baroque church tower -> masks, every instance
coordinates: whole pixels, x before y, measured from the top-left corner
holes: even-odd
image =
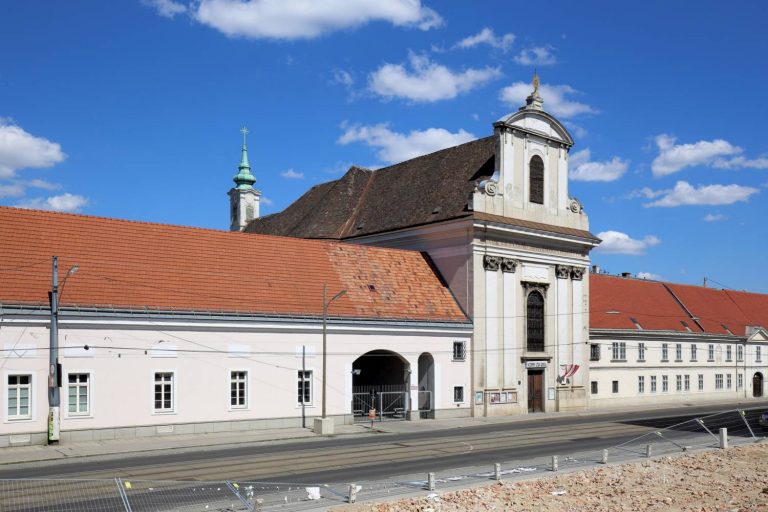
[[[256,180],[255,176],[251,172],[247,152],[246,137],[248,130],[244,127],[240,130],[243,135],[243,141],[241,153],[241,161],[238,168],[238,172],[233,178],[235,185],[228,193],[230,200],[230,231],[240,231],[252,220],[259,217],[259,206],[261,193],[253,187]]]

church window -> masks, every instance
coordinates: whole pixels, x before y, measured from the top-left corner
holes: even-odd
[[[530,160],[529,169],[529,174],[530,190],[529,194],[530,202],[540,204],[544,204],[544,164],[542,158],[535,154]]]
[[[537,291],[533,291],[528,295],[527,304],[527,345],[528,351],[535,352],[544,352],[544,300],[542,295]]]

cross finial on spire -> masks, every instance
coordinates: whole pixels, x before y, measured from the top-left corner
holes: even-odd
[[[240,129],[240,131],[243,135],[243,144],[245,147],[246,143],[246,136],[249,132],[248,128],[244,126]]]

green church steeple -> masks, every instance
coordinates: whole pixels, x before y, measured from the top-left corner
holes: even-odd
[[[233,178],[237,189],[243,190],[246,189],[253,189],[253,185],[257,179],[255,177],[251,172],[250,166],[248,160],[246,140],[246,136],[249,132],[245,126],[240,130],[243,135],[243,141],[241,153],[241,161],[238,168],[238,172]]]

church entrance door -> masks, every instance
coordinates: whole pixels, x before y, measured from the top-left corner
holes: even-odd
[[[544,412],[544,370],[528,370],[528,413]]]

